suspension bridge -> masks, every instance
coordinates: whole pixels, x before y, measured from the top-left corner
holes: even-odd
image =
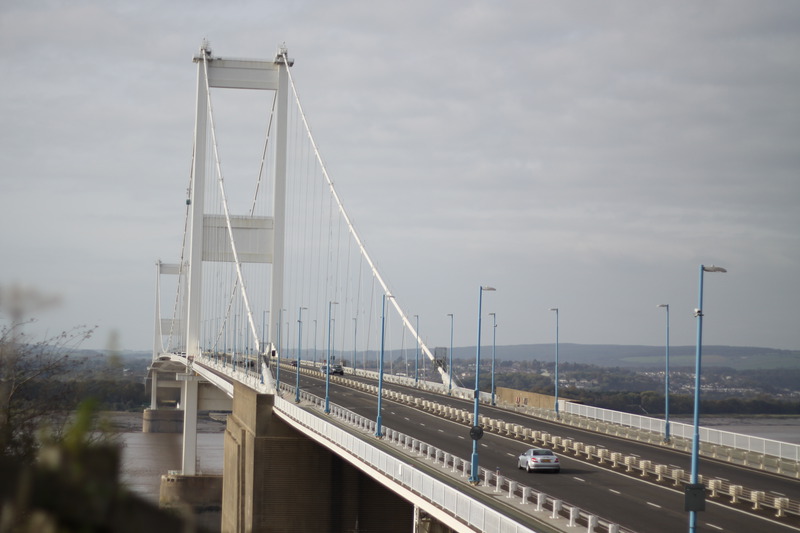
[[[150,373],[151,407],[144,414],[145,431],[183,431],[182,471],[169,479],[175,486],[203,476],[197,469],[196,428],[198,410],[229,411],[225,436],[225,471],[222,481],[222,530],[227,531],[556,531],[580,526],[590,531],[636,531],[640,524],[653,524],[644,501],[625,512],[618,503],[591,503],[600,498],[597,487],[584,494],[580,484],[565,489],[585,502],[575,506],[490,467],[478,469],[476,450],[469,461],[469,429],[480,426],[511,440],[568,446],[547,432],[478,415],[478,402],[490,405],[494,399],[455,383],[446,351],[432,350],[418,332],[418,318],[402,309],[402,294],[393,293],[371,257],[330,177],[303,108],[292,72],[293,60],[283,46],[271,60],[238,59],[215,56],[206,41],[197,54],[196,120],[186,198],[184,231],[178,262],[156,263],[155,335]],[[232,101],[227,92],[256,94],[244,115],[262,133],[256,141],[226,142],[227,117],[219,110]],[[524,444],[500,442],[486,448],[494,463],[516,461],[496,454],[513,455]],[[380,426],[383,398],[392,403],[391,427]],[[790,513],[793,502],[772,498],[778,515]],[[648,531],[674,531],[678,514]],[[437,412],[437,421],[411,427],[413,420]],[[343,377],[331,376],[334,365],[342,365]],[[552,404],[540,413],[546,419],[552,412]],[[603,517],[601,510],[617,512],[614,517]],[[463,426],[456,433],[448,423]],[[646,493],[633,487],[625,493]],[[383,367],[388,353],[389,372]]]

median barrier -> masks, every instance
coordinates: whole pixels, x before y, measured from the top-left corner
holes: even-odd
[[[610,457],[612,464],[612,468],[617,468],[622,460],[623,460],[623,458],[622,454],[617,452],[613,452]]]
[[[567,526],[568,527],[576,527],[577,525],[577,520],[579,513],[578,514],[578,509],[574,507],[570,508],[569,519]]]
[[[517,489],[517,485],[518,485],[516,481],[509,481],[508,498],[510,499],[514,498]]]
[[[550,517],[551,519],[555,520],[559,518],[559,514],[562,508],[562,501],[560,500],[554,500],[552,503],[552,513]]]
[[[750,491],[750,500],[753,504],[753,510],[761,510],[761,505],[765,499],[765,491]]]
[[[531,492],[531,488],[526,486],[522,488],[522,499],[520,503],[523,505],[529,504],[528,499],[530,498]]]
[[[586,445],[583,450],[586,455],[586,459],[589,460],[594,456],[596,457],[598,455],[597,452],[597,447],[594,445]]]
[[[775,517],[781,518],[787,515],[785,511],[789,506],[789,498],[785,497],[779,497],[781,498],[776,498],[775,503],[775,507],[777,512]]]
[[[635,464],[636,466],[638,462],[638,460],[636,457],[632,456],[625,456],[624,459],[624,463],[626,466],[626,471],[628,472],[632,472],[634,468]]]
[[[731,504],[738,504],[743,493],[743,486],[739,485],[731,485],[729,488],[729,495],[731,498]]]

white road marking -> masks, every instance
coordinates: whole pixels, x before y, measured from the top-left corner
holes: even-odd
[[[516,457],[516,455],[507,452],[507,455],[512,457]]]
[[[575,477],[573,475],[573,479],[574,479],[581,482],[585,482],[585,480],[581,478]]]
[[[613,489],[609,489],[609,491],[618,495],[622,493],[621,492]]]
[[[707,525],[710,527],[714,528],[721,531],[723,530],[723,528],[709,523]]]
[[[647,504],[656,508],[662,508],[661,505],[656,504],[651,502],[646,502]]]

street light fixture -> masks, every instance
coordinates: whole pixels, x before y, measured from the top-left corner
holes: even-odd
[[[324,413],[328,414],[330,413],[330,399],[329,395],[330,383],[331,345],[331,320],[332,306],[339,303],[334,301],[329,301],[328,318],[328,328],[327,351],[325,371],[326,376],[325,399]]]
[[[352,364],[353,369],[355,370],[357,366],[357,317],[353,317],[354,327],[353,355]]]
[[[473,441],[471,463],[471,474],[468,481],[475,486],[480,483],[478,460],[478,440],[482,437],[483,431],[479,424],[479,401],[480,397],[479,380],[481,341],[482,295],[484,291],[495,291],[495,287],[479,286],[479,296],[477,338],[475,377],[473,426],[470,431],[470,435]]]
[[[416,341],[415,369],[415,386],[418,387],[419,379],[419,360],[420,350],[419,327],[419,315],[413,315],[416,320],[415,330],[417,343]]]
[[[494,406],[496,405],[495,398],[495,375],[496,353],[496,330],[497,326],[496,319],[496,313],[493,312],[488,315],[493,317],[493,333],[492,356],[492,360],[491,391],[491,405]]]
[[[317,319],[313,319],[314,327],[314,368],[316,368],[317,356]]]
[[[666,312],[666,332],[665,355],[665,429],[664,442],[668,444],[671,440],[670,433],[669,410],[669,384],[670,376],[669,353],[669,329],[670,325],[669,304],[658,304],[658,308],[665,308]]]
[[[559,308],[550,308],[550,311],[555,311],[556,315],[556,332],[555,355],[555,403],[554,403],[556,418],[560,420],[558,395],[559,383]]]
[[[276,368],[276,392],[280,397],[280,372],[281,362],[282,340],[282,318],[284,309],[279,309],[278,325],[278,329],[277,336],[278,344]]]
[[[381,413],[382,409],[382,392],[383,386],[384,364],[385,325],[385,312],[387,295],[383,293],[382,300],[381,323],[381,337],[380,348],[379,371],[378,404],[377,402],[376,432],[375,436],[382,439],[382,417]],[[394,297],[388,294],[388,298],[392,298]]]
[[[728,272],[725,268],[712,265],[707,267],[701,264],[699,270],[698,307],[694,310],[697,321],[697,335],[695,369],[694,410],[694,429],[691,462],[691,475],[690,484],[685,487],[685,507],[689,512],[689,533],[695,533],[697,525],[697,511],[705,510],[705,489],[703,484],[698,482],[699,427],[701,368],[702,329],[703,317],[703,280],[704,272]]]
[[[295,370],[296,376],[295,399],[295,403],[300,403],[300,360],[302,332],[302,311],[307,309],[307,307],[300,307],[298,317],[298,342],[297,347],[296,366]]]
[[[451,313],[446,316],[449,316],[451,324],[450,331],[450,347],[448,355],[449,358],[448,367],[449,376],[448,381],[448,395],[452,395],[452,377],[453,355],[453,338],[454,314]]]

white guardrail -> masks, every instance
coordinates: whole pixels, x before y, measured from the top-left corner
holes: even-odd
[[[714,429],[700,426],[700,442],[706,444],[724,446],[744,452],[763,454],[794,461],[800,461],[800,445]],[[644,416],[625,413],[574,403],[566,402],[563,406],[563,411],[575,415],[661,434],[665,431],[665,424],[664,420]],[[676,422],[670,422],[670,437],[692,440],[694,433],[693,425]]]
[[[384,476],[455,518],[463,525],[475,530],[490,533],[536,532],[466,494],[463,487],[453,486],[410,465],[408,461],[385,452],[363,437],[375,434],[376,422],[332,403],[330,415],[346,423],[363,433],[362,437],[355,435],[301,408],[295,403],[276,396],[275,403],[280,415],[288,417],[337,446],[343,456],[352,456],[376,470]],[[495,489],[490,491],[521,505],[531,505],[529,512],[535,519],[537,514],[550,523],[548,529],[553,529],[552,520],[565,519],[560,526],[570,528],[583,527],[593,532],[597,526],[609,533],[632,533],[616,524],[576,507],[481,467],[484,488]],[[471,463],[428,444],[383,426],[384,442],[394,445],[398,451],[437,466],[447,475],[465,478],[470,474]],[[322,408],[324,400],[301,390],[301,400]],[[294,395],[294,387],[283,383],[280,388]]]

